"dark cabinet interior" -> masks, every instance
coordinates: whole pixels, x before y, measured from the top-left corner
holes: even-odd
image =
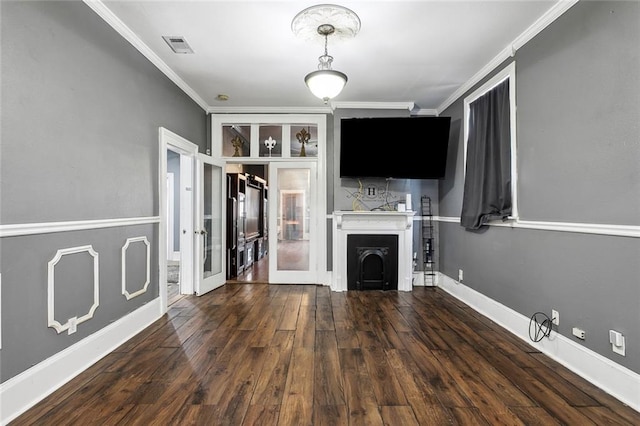
[[[261,259],[267,255],[268,240],[267,201],[268,186],[264,179],[247,173],[227,173],[227,279],[232,279],[244,273],[256,261]]]

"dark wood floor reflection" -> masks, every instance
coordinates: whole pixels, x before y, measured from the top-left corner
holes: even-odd
[[[249,267],[244,270],[242,274],[228,281],[230,283],[269,283],[269,271],[268,256],[266,256],[261,259],[255,262]]]
[[[640,425],[640,414],[583,380],[438,288],[416,287],[413,292],[377,291],[335,293],[321,286],[245,284],[229,284],[201,297],[183,296],[170,306],[169,313],[14,421],[12,425],[470,425]]]

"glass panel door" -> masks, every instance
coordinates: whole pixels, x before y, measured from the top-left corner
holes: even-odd
[[[224,251],[224,237],[223,232],[225,223],[224,183],[225,184],[223,163],[214,161],[210,156],[199,154],[197,184],[198,191],[197,204],[197,225],[195,229],[196,239],[196,278],[195,295],[202,295],[224,284],[225,280],[225,272],[223,267]]]
[[[269,265],[270,283],[318,283],[318,278],[316,248],[319,212],[316,206],[316,164],[308,162],[293,162],[289,163],[271,163],[269,170],[269,213],[270,229],[276,230],[276,235],[270,235],[269,242]]]

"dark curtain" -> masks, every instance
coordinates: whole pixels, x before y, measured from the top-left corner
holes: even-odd
[[[461,218],[461,225],[468,229],[478,229],[489,221],[496,219],[505,219],[512,213],[511,184],[511,156],[510,123],[509,80],[507,79],[491,90],[470,104],[469,131],[467,147],[466,170]]]

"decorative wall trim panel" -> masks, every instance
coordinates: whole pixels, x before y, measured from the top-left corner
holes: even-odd
[[[115,227],[139,225],[160,223],[160,216],[153,216],[151,217],[139,217],[112,219],[104,219],[76,221],[51,222],[43,223],[33,223],[0,225],[0,237],[9,237],[31,235],[61,232],[96,229]]]
[[[54,328],[58,334],[67,329],[69,334],[75,333],[77,325],[92,318],[95,311],[99,305],[99,258],[98,254],[91,245],[57,250],[56,254],[52,260],[48,262],[48,327]],[[60,261],[63,256],[80,253],[87,252],[93,257],[93,303],[85,315],[70,318],[63,324],[55,319],[55,284],[54,280],[56,264]]]
[[[538,343],[532,342],[529,338],[530,319],[519,313],[439,272],[439,287],[506,329],[543,353],[636,410],[640,412],[640,375],[632,371],[562,335],[553,332],[553,339],[544,339]]]
[[[578,233],[626,237],[640,238],[640,226],[628,225],[597,224],[589,223],[557,222],[535,221],[516,220],[506,222],[492,221],[487,225],[491,226],[540,230],[549,231]],[[453,217],[433,216],[435,221],[447,223],[460,223],[460,217]]]
[[[122,270],[122,294],[129,300],[137,296],[146,292],[149,284],[150,284],[150,271],[151,259],[150,244],[145,235],[141,237],[128,238],[121,250]],[[126,273],[127,269],[126,256],[126,252],[130,245],[138,242],[145,243],[146,257],[146,277],[145,281],[140,289],[132,293],[128,293],[126,282]]]
[[[157,298],[124,317],[110,324],[93,334],[1,384],[0,385],[0,424],[7,424],[112,351],[158,319],[163,315],[160,309],[160,302]]]

